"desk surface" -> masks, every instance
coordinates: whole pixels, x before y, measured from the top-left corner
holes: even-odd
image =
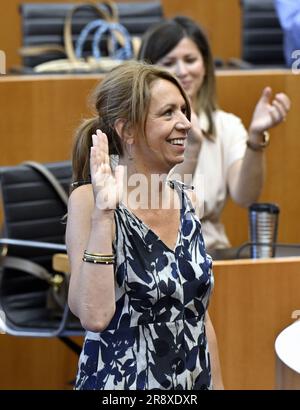
[[[94,73],[90,74],[39,74],[13,75],[4,75],[0,76],[0,82],[18,82],[39,81],[75,80],[87,80],[91,79],[98,80],[104,78],[105,74],[98,73]],[[275,69],[263,68],[265,69],[260,68],[258,69],[245,70],[233,69],[216,69],[216,73],[217,77],[233,77],[231,76],[239,77],[256,76],[254,77],[263,76],[273,77],[275,76],[290,75],[294,76],[290,69],[274,68]]]

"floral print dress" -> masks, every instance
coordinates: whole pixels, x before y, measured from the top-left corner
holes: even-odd
[[[80,359],[75,389],[134,390],[167,389],[176,390],[196,390],[212,388],[210,362],[205,330],[205,315],[213,283],[212,266],[211,258],[206,254],[199,220],[185,191],[186,185],[172,180],[169,185],[177,190],[181,198],[180,225],[176,246],[174,250],[169,249],[150,228],[121,203],[115,212],[116,232],[115,250],[117,257],[115,269],[116,303],[116,312],[108,327],[101,333],[87,332]]]

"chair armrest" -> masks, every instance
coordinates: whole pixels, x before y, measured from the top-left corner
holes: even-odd
[[[67,301],[67,299],[62,312],[62,317],[58,323],[56,328],[44,330],[38,329],[16,329],[6,323],[0,317],[0,333],[2,331],[8,334],[16,336],[43,337],[58,337],[63,335],[65,331],[68,318],[70,313]],[[7,266],[27,273],[49,282],[49,276],[51,276],[48,271],[41,266],[29,260],[23,258],[6,256],[4,251],[2,264],[7,262]],[[62,244],[35,241],[14,239],[4,238],[0,238],[0,245],[6,246],[7,245],[45,249],[64,252],[66,251],[66,246]]]
[[[54,254],[52,258],[52,266],[55,271],[65,273],[69,273],[70,271],[70,267],[69,263],[68,256],[67,254],[57,253],[58,254]]]
[[[27,240],[14,239],[6,238],[1,238],[0,241],[0,245],[10,245],[36,248],[47,249],[66,252],[66,245],[62,244],[55,243],[43,242]]]

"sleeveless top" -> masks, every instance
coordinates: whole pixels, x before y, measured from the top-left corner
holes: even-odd
[[[246,150],[246,142],[248,134],[240,118],[230,113],[225,112],[221,110],[216,110],[213,114],[213,119],[216,129],[216,138],[212,141],[204,137],[202,144],[193,178],[193,183],[195,187],[195,191],[198,196],[198,201],[203,204],[203,217],[201,218],[202,230],[207,250],[231,247],[224,225],[221,220],[221,216],[229,195],[228,194],[227,176],[230,168],[235,162],[244,158]],[[202,130],[208,131],[208,122],[206,114],[202,113],[199,117],[199,125]]]
[[[199,220],[185,191],[186,185],[176,181],[169,181],[170,186],[178,192],[181,200],[180,219],[180,227],[174,250],[169,249],[151,229],[121,203],[115,211],[116,239],[114,246],[116,253],[115,277],[116,311],[108,327],[101,333],[87,332],[82,352],[80,357],[75,389],[124,390],[147,390],[154,389],[175,390],[212,389],[210,362],[205,330],[205,315],[213,283],[212,264],[211,259],[206,253]]]

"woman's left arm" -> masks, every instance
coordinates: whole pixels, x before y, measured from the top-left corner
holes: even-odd
[[[230,168],[228,174],[228,184],[231,197],[237,203],[242,206],[247,207],[259,197],[263,186],[265,174],[265,163],[263,141],[265,131],[279,124],[284,121],[290,108],[290,101],[287,95],[283,93],[277,93],[272,101],[271,98],[272,91],[270,87],[266,87],[263,91],[261,97],[256,105],[248,133],[248,144],[244,158],[233,163]]]
[[[210,354],[211,370],[213,386],[213,390],[224,390],[224,387],[222,378],[220,362],[219,357],[217,340],[215,332],[210,318],[208,312],[206,314],[206,332],[209,351]]]

